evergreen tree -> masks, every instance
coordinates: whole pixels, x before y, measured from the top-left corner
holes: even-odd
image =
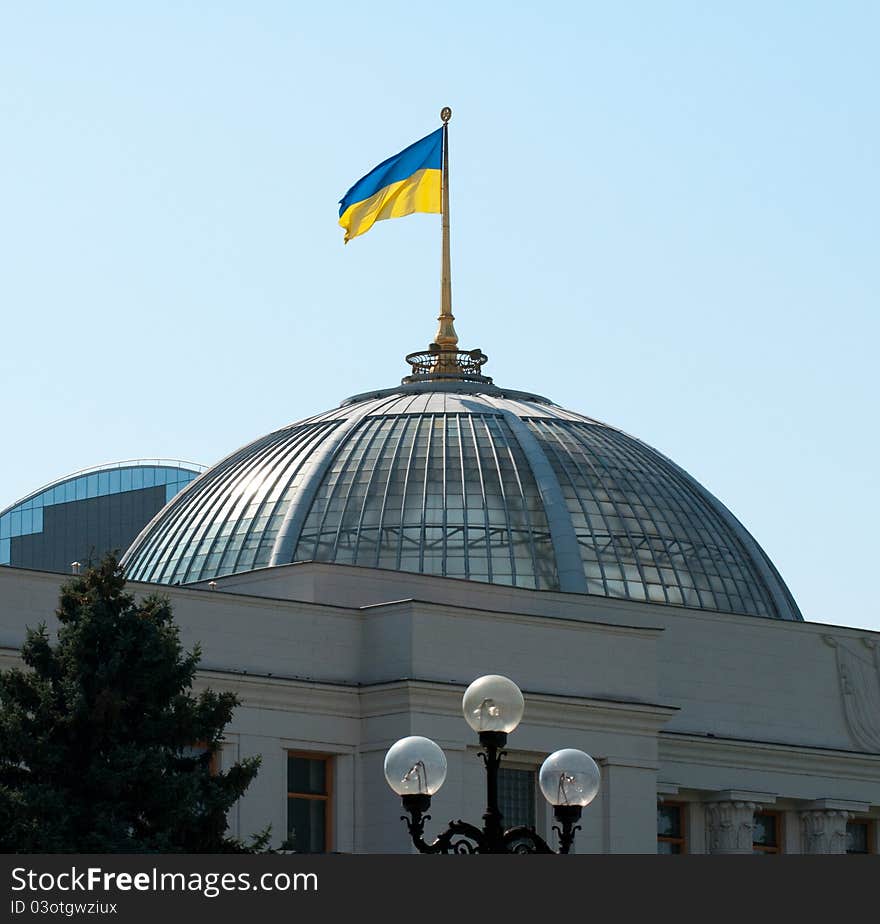
[[[45,625],[29,630],[21,654],[27,669],[0,671],[0,850],[9,852],[225,852],[248,849],[226,834],[226,813],[256,775],[260,758],[245,759],[224,772],[213,772],[211,762],[238,700],[234,693],[206,691],[195,697],[191,691],[201,651],[184,652],[168,598],[153,594],[138,604],[126,590],[122,572],[112,554],[96,567],[62,585],[58,614],[58,643],[52,644]],[[254,844],[264,848],[268,836],[264,833]]]

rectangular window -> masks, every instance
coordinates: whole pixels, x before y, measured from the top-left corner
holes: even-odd
[[[657,854],[683,854],[687,853],[686,846],[685,807],[682,803],[663,802],[657,805]]]
[[[520,769],[501,767],[499,771],[498,782],[498,803],[502,816],[502,822],[505,829],[521,825],[535,827],[535,815],[536,771],[528,769]]]
[[[872,852],[871,847],[872,823],[867,819],[860,819],[847,822],[846,831],[846,854],[868,854]]]
[[[220,770],[220,754],[219,749],[210,752],[206,742],[200,741],[181,750],[181,757],[193,759],[200,758],[207,758],[209,770],[212,776],[217,774]]]
[[[755,813],[755,827],[753,835],[753,854],[781,854],[781,813],[769,811],[760,811]]]
[[[308,753],[288,752],[287,763],[287,800],[288,810],[287,833],[290,849],[299,853],[327,853],[331,848],[331,835],[332,759],[327,756]]]

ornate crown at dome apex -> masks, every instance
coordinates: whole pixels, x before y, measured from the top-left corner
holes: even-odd
[[[426,351],[419,351],[408,354],[405,359],[411,366],[411,374],[402,379],[402,384],[436,380],[461,380],[488,384],[492,384],[492,378],[482,375],[482,366],[488,361],[488,357],[479,349],[465,351],[454,349],[443,349],[436,343],[432,343]]]

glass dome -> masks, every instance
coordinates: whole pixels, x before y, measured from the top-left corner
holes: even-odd
[[[172,584],[202,581],[231,573],[309,560],[397,570],[541,590],[563,591],[792,620],[803,618],[782,579],[755,540],[725,507],[681,468],[642,442],[610,426],[562,408],[539,396],[502,389],[486,382],[434,381],[413,383],[348,399],[339,408],[276,431],[229,455],[186,488],[142,531],[123,559],[129,579]]]

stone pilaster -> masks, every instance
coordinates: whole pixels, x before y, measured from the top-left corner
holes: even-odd
[[[732,800],[707,802],[705,806],[707,843],[708,853],[713,854],[751,854],[755,824],[754,813],[758,806],[756,802]]]
[[[602,771],[601,805],[603,825],[604,853],[637,854],[657,854],[656,800],[657,786],[656,767],[652,762],[631,758],[606,757],[598,760]]]
[[[803,854],[846,854],[846,824],[852,813],[843,810],[821,809],[814,809],[800,812],[803,840]]]

